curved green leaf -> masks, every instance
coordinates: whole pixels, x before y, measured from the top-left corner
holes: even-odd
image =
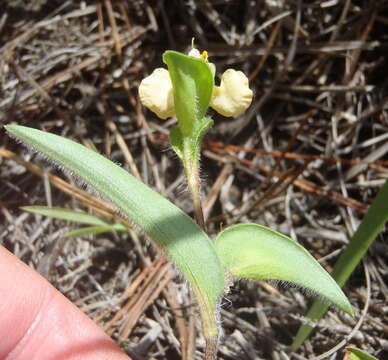
[[[174,262],[190,283],[197,297],[202,315],[205,337],[217,337],[216,316],[216,308],[224,287],[224,272],[210,239],[194,221],[177,207],[157,193],[136,179],[123,169],[99,154],[79,144],[59,136],[21,126],[5,126],[8,132],[28,145],[41,152],[56,163],[62,166],[81,178],[114,203],[118,209],[136,224],[165,251]]]
[[[243,278],[277,280],[283,280],[296,284],[322,296],[348,313],[352,313],[351,305],[337,284],[331,277],[319,264],[301,245],[284,235],[263,226],[255,224],[241,224],[227,228],[219,234],[215,242],[216,250],[221,261],[234,277]]]
[[[180,128],[183,136],[191,136],[194,128],[196,121],[201,120],[206,114],[212,95],[214,83],[214,79],[212,73],[208,64],[202,60],[173,51],[166,51],[163,55],[163,60],[167,65],[173,86],[175,110]]]

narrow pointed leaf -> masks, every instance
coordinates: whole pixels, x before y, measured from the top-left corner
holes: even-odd
[[[122,213],[135,223],[167,253],[190,283],[197,297],[202,315],[205,336],[212,337],[217,336],[217,331],[215,315],[217,303],[224,289],[224,272],[210,239],[194,221],[177,207],[157,193],[136,179],[127,172],[101,155],[77,143],[61,137],[34,129],[16,125],[6,126],[8,132],[36,150],[41,152],[56,163],[81,178],[114,203]]]
[[[356,231],[353,235],[348,244],[336,263],[333,270],[332,276],[342,288],[348,279],[362,259],[369,248],[374,242],[388,220],[388,180],[387,180],[370,206],[367,213]],[[316,299],[307,314],[309,318],[316,321],[322,318],[328,309],[327,305]],[[313,329],[310,325],[305,324],[300,327],[292,345],[292,349],[297,349],[305,340],[310,334]]]
[[[163,60],[167,65],[173,86],[175,110],[181,131],[184,136],[191,136],[195,125],[195,122],[202,119],[206,114],[212,95],[214,83],[214,79],[208,64],[202,60],[173,51],[166,51],[163,55]]]
[[[352,313],[352,308],[345,295],[333,279],[301,245],[284,235],[263,226],[255,224],[241,224],[227,228],[219,234],[215,242],[216,250],[222,263],[231,274],[238,278],[281,280],[296,284],[313,292],[325,298],[346,312]]]
[[[109,226],[112,224],[96,216],[87,213],[82,211],[68,209],[55,207],[39,206],[26,206],[21,208],[31,213],[39,214],[45,216],[50,217],[61,220],[70,221],[75,223],[91,225],[100,226]]]

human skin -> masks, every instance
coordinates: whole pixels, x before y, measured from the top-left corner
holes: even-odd
[[[4,247],[0,246],[0,360],[112,360],[130,360],[101,329],[41,276],[9,252]]]

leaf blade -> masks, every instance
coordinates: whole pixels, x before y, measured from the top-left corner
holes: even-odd
[[[352,313],[351,307],[346,297],[336,283],[330,276],[302,246],[286,236],[266,227],[255,224],[241,224],[227,228],[219,234],[215,242],[216,250],[225,267],[230,271],[232,275],[241,278],[276,280],[284,280],[298,285],[322,296],[346,312]]]
[[[61,220],[90,225],[101,226],[110,226],[111,224],[100,218],[82,211],[68,209],[55,207],[39,206],[25,206],[20,208],[28,212],[50,217]]]

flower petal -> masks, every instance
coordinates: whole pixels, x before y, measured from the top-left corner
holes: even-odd
[[[229,69],[224,72],[221,78],[221,83],[219,87],[215,86],[214,88],[213,97],[210,106],[219,113],[224,116],[229,117],[238,115],[244,112],[250,105],[252,101],[253,93],[251,89],[249,88],[248,79],[243,72]]]
[[[175,114],[173,94],[173,88],[168,70],[161,68],[157,68],[152,73],[152,74],[142,80],[139,87],[139,95],[141,103],[157,115],[160,119],[165,119],[174,115]]]

